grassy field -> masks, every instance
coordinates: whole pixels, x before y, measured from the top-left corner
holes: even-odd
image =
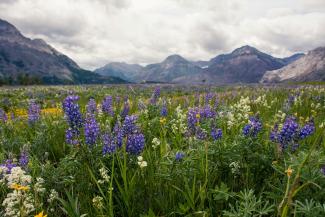
[[[0,216],[46,216],[50,217],[67,216],[76,217],[91,216],[224,216],[228,217],[289,216],[325,217],[325,86],[321,84],[293,84],[286,86],[237,86],[225,87],[203,86],[150,85],[83,86],[0,87]]]

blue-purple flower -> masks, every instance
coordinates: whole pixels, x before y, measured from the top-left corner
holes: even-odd
[[[20,155],[19,161],[19,165],[24,168],[26,168],[28,164],[29,160],[29,157],[27,152],[26,151],[22,151]]]
[[[143,134],[139,133],[135,134],[129,135],[127,137],[126,147],[126,151],[131,154],[137,155],[141,153],[144,148],[145,142],[145,138]]]
[[[213,140],[217,140],[221,138],[222,138],[222,130],[220,129],[212,128],[211,133],[211,138],[212,136]]]
[[[79,97],[77,96],[71,95],[67,97],[66,98],[63,103],[63,108],[65,115],[67,121],[71,129],[77,130],[83,126],[83,119],[79,106],[77,102],[79,99]]]
[[[186,155],[182,152],[177,152],[175,155],[175,160],[177,161],[181,161],[185,156]]]
[[[156,104],[157,101],[160,96],[160,87],[156,87],[154,90],[154,91],[150,100],[151,105],[152,104]]]
[[[87,113],[92,114],[94,114],[98,112],[97,107],[97,106],[96,102],[94,98],[90,98],[90,99],[86,107]]]
[[[166,104],[164,103],[162,106],[160,114],[162,117],[166,117],[168,113]]]
[[[314,123],[312,120],[310,121],[304,126],[300,129],[299,136],[302,140],[303,139],[314,133],[315,129]]]
[[[29,106],[28,111],[28,121],[31,125],[32,124],[39,120],[40,118],[40,106],[33,101],[32,101]]]
[[[259,132],[260,132],[262,128],[262,124],[259,119],[255,117],[251,117],[249,120],[249,123],[244,126],[243,130],[243,134],[246,136],[251,136],[256,137]]]
[[[124,118],[129,114],[130,106],[128,102],[126,101],[124,104],[121,114],[121,117]]]
[[[1,167],[5,167],[6,169],[7,174],[10,174],[11,172],[11,170],[12,168],[17,166],[17,164],[13,163],[13,160],[11,159],[7,159],[4,164],[2,164],[0,165]]]
[[[103,150],[102,148],[103,155],[110,154],[115,152],[117,148],[117,146],[112,138],[109,134],[105,134],[102,136],[103,146]]]
[[[100,128],[94,116],[95,115],[88,114],[86,118],[84,130],[85,136],[85,140],[86,144],[91,146],[92,145],[96,144],[96,142],[99,136],[100,132]]]
[[[6,123],[8,118],[4,110],[0,108],[0,122]]]
[[[112,116],[114,116],[113,101],[112,96],[106,96],[103,101],[102,104],[102,111],[106,114]]]
[[[130,116],[126,116],[122,125],[122,129],[123,135],[126,135],[136,133],[138,131],[138,127],[136,126],[136,122],[138,117],[136,115],[132,115]]]
[[[270,135],[270,140],[273,142],[278,142],[280,145],[282,149],[286,149],[289,146],[291,146],[291,150],[292,152],[296,151],[299,146],[297,142],[301,139],[303,139],[313,134],[315,130],[315,127],[313,121],[309,121],[307,124],[302,127],[301,128],[294,117],[288,117],[285,121],[281,129],[280,130],[277,124],[276,124]]]
[[[75,145],[79,144],[79,134],[80,134],[79,130],[74,129],[70,128],[66,130],[65,135],[65,139],[66,143],[71,145]]]

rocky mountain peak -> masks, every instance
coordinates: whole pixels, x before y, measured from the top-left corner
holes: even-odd
[[[171,64],[176,63],[187,63],[188,61],[184,58],[181,56],[177,54],[173,54],[175,55],[171,55],[166,58],[163,62],[163,63],[167,63]]]
[[[24,38],[21,33],[20,33],[16,27],[4,20],[0,19],[0,39],[20,38]]]
[[[246,46],[243,46],[234,50],[232,53],[232,55],[241,55],[254,54],[260,52],[257,49],[248,45],[244,45]]]

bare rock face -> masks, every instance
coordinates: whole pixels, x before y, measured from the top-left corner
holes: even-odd
[[[301,82],[310,81],[325,81],[325,47],[319,47],[309,52],[304,56],[295,61],[288,65],[280,69],[266,72],[260,82],[263,83],[286,82],[291,81]]]
[[[41,39],[30,39],[22,35],[16,27],[5,21],[0,19],[0,80],[15,80],[20,76],[37,78],[40,83],[50,84],[71,83],[101,83],[107,79],[92,72],[82,69],[70,58],[56,50]],[[107,80],[114,81],[111,78]],[[122,79],[116,79],[119,81]]]

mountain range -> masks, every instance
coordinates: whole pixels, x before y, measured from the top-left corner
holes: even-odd
[[[177,54],[169,56],[160,63],[150,64],[143,67],[139,65],[135,64],[132,65],[124,63],[113,62],[95,70],[99,74],[107,76],[116,76],[127,80],[131,82],[147,82],[186,83],[210,83],[221,84],[244,83],[258,83],[266,71],[279,69],[295,61],[304,56],[304,53],[298,53],[286,58],[277,58],[262,52],[253,47],[247,45],[236,49],[232,52],[228,54],[221,54],[207,61],[190,61]]]
[[[72,59],[58,51],[41,39],[30,39],[22,35],[16,27],[6,21],[0,19],[0,84],[32,84],[36,83],[49,84],[56,84],[123,83],[127,82],[138,83],[148,82],[198,84],[206,83],[217,84],[286,82],[291,81],[325,81],[325,48],[320,47],[305,54],[301,53],[297,53],[289,57],[281,58],[274,57],[255,48],[248,45],[243,46],[234,50],[230,53],[218,55],[209,60],[193,61],[188,60],[178,54],[170,55],[161,62],[143,66],[139,64],[130,64],[123,62],[113,62],[109,63],[104,66],[93,71],[83,69],[76,64]]]
[[[16,27],[5,21],[0,19],[0,83],[13,84],[30,84],[34,83],[49,84],[75,84],[98,83],[124,83],[123,79],[117,77],[107,76],[103,76],[81,68],[71,59],[67,56],[59,52],[45,42],[41,39],[30,39],[22,35]]]

